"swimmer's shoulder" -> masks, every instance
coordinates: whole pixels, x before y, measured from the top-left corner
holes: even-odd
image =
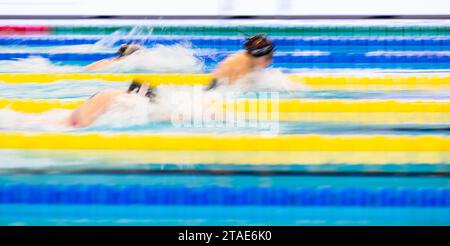
[[[245,51],[239,51],[226,57],[218,66],[216,70],[216,72],[224,72],[230,69],[230,68],[235,69],[239,67],[247,67],[250,65],[251,61]]]
[[[237,52],[232,54],[227,57],[224,61],[225,62],[234,62],[232,61],[240,62],[250,60],[249,56],[247,55],[245,51],[239,51]]]
[[[114,89],[111,89],[107,90],[100,92],[96,94],[89,99],[94,100],[100,100],[110,98],[112,98],[120,95],[127,94],[126,91],[122,90]]]

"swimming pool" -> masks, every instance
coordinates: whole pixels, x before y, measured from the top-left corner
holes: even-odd
[[[137,27],[118,21],[109,23],[93,20],[76,25],[56,20],[41,26],[0,25],[0,224],[5,225],[450,225],[450,181],[448,177],[450,158],[450,24],[446,20],[406,21],[267,21],[218,22],[191,21],[189,25],[174,21],[149,21]],[[247,113],[245,118],[232,124],[208,125],[194,119],[185,125],[146,117],[147,108],[137,107],[133,110],[112,110],[92,126],[85,129],[74,129],[47,124],[67,114],[84,100],[104,89],[124,89],[133,78],[149,80],[164,95],[185,95],[193,101],[192,93],[209,82],[212,69],[227,55],[240,49],[243,38],[240,33],[254,34],[261,32],[272,35],[277,48],[273,66],[262,74],[256,74],[254,88],[228,88],[237,104],[230,111]],[[93,61],[114,56],[116,48],[124,42],[135,42],[147,47],[146,51],[109,69],[87,73],[82,67]],[[252,103],[257,103],[257,124],[252,124]],[[261,118],[260,112],[277,113],[275,118]]]

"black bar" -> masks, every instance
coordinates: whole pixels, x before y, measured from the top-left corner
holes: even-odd
[[[175,243],[194,243],[201,245],[229,244],[231,245],[252,243],[263,244],[273,244],[277,242],[292,242],[287,245],[311,245],[303,242],[312,242],[325,241],[334,243],[344,241],[358,242],[363,244],[382,241],[395,242],[405,245],[405,240],[426,240],[428,246],[432,240],[445,240],[450,238],[450,227],[275,227],[271,226],[229,227],[160,227],[155,227],[0,227],[0,241],[25,242],[49,241],[74,242],[84,241],[88,242],[97,241],[131,242],[136,241]],[[250,240],[243,240],[238,235],[244,236],[247,231],[260,235]],[[201,237],[201,233],[207,233],[211,235],[210,240],[206,243],[207,237]],[[191,235],[196,235],[197,240],[188,240]],[[263,231],[262,235],[258,233]]]

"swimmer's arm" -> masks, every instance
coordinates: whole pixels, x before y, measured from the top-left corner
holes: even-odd
[[[90,64],[84,67],[86,68],[83,68],[87,71],[102,69],[103,69],[112,63],[115,59],[116,58],[112,58],[108,59],[104,59]]]
[[[109,91],[105,92],[99,93],[90,99],[89,99],[72,112],[73,116],[71,117],[75,116],[78,123],[77,127],[86,127],[90,125],[105,112],[112,101],[116,96],[125,92],[117,91]]]

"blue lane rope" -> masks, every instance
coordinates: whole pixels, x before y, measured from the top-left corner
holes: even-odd
[[[376,189],[360,188],[336,188],[328,187],[306,188],[281,188],[241,187],[237,188],[213,186],[192,187],[176,186],[116,185],[106,185],[102,184],[92,185],[43,185],[21,184],[10,184],[0,186],[0,204],[89,204],[134,205],[138,204],[151,205],[196,205],[200,206],[207,205],[244,206],[319,206],[360,207],[450,207],[450,188],[380,188]]]
[[[347,63],[370,64],[380,64],[387,63],[391,64],[402,63],[409,63],[413,64],[420,63],[441,63],[448,67],[450,63],[450,56],[445,56],[437,54],[421,55],[400,55],[396,56],[382,55],[376,55],[368,56],[364,54],[341,54],[319,55],[315,55],[301,56],[293,54],[274,55],[274,63]],[[0,60],[13,60],[22,59],[30,57],[40,57],[48,59],[55,62],[75,61],[84,62],[91,62],[116,56],[116,53],[60,53],[56,54],[48,53],[0,53]],[[207,63],[210,62],[218,62],[224,59],[229,54],[219,54],[215,55],[199,55],[197,57]]]

